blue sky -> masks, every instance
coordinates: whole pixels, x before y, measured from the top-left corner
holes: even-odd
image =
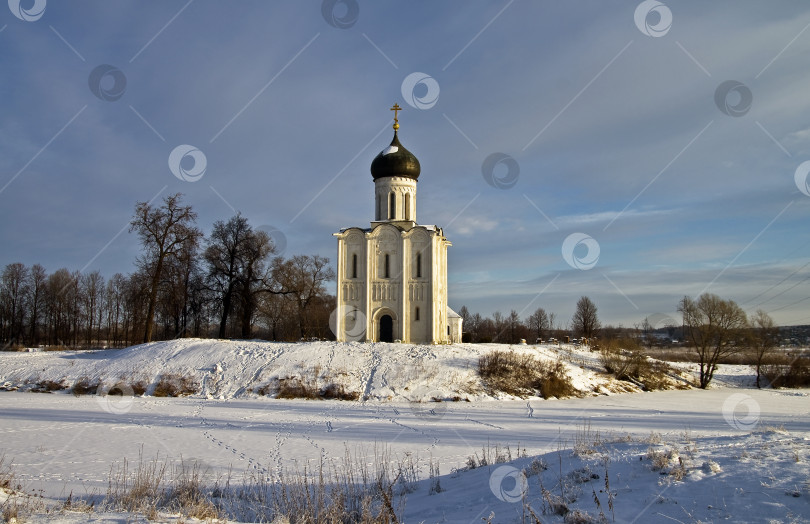
[[[493,1],[370,2],[165,0],[160,2],[11,0],[9,10],[0,5],[0,243],[0,262],[42,263],[50,271],[62,268],[130,272],[139,247],[126,228],[136,203],[182,191],[198,213],[202,230],[241,211],[256,226],[271,228],[286,241],[285,255],[304,253],[334,257],[336,229],[369,223],[374,208],[370,161],[391,140],[391,104],[400,103],[401,142],[419,158],[418,220],[443,227],[450,241],[450,306],[488,314],[515,309],[524,317],[543,306],[567,323],[581,294],[592,297],[604,322],[629,326],[655,314],[677,317],[677,300],[709,291],[739,302],[748,312],[763,307],[781,324],[810,323],[810,192],[799,166],[810,158],[810,9],[805,2],[609,2]],[[194,181],[180,180],[168,166],[171,152],[185,144],[204,154],[205,172],[199,177],[189,156],[180,164]],[[493,153],[501,160],[487,176],[481,168]]]

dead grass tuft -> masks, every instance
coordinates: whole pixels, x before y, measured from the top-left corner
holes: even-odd
[[[10,463],[6,462],[5,454],[0,454],[0,488],[5,489],[15,489],[16,485],[14,471]]]
[[[142,513],[154,520],[162,510],[179,513],[190,518],[207,519],[218,519],[219,512],[207,493],[204,481],[206,470],[197,462],[187,464],[181,460],[180,464],[172,466],[167,460],[162,460],[158,457],[149,461],[144,461],[141,450],[136,468],[131,471],[129,463],[126,459],[120,464],[111,468],[105,506],[112,509]]]
[[[4,453],[0,453],[0,489],[4,490],[5,499],[0,505],[0,522],[25,522],[26,518],[33,513],[43,508],[43,503],[41,497],[30,493],[28,491],[17,477],[11,463],[7,461]]]
[[[672,450],[668,449],[657,449],[651,446],[649,447],[645,457],[651,462],[651,469],[654,471],[661,471],[668,467],[674,455]]]
[[[669,376],[672,372],[671,367],[664,362],[648,358],[635,340],[627,339],[610,339],[600,343],[600,362],[607,372],[619,380],[630,382],[647,391],[669,389],[675,385]]]
[[[87,376],[83,376],[76,381],[71,390],[74,396],[89,395],[95,395],[100,385],[100,381],[97,379],[91,379]]]
[[[256,389],[256,393],[263,395],[274,395],[279,399],[296,399],[323,400],[330,399],[352,401],[359,400],[360,392],[347,390],[344,385],[323,374],[320,367],[315,367],[298,375],[278,378]]]
[[[544,398],[561,398],[577,396],[578,392],[573,386],[564,364],[560,361],[549,362],[540,360],[530,354],[519,354],[513,351],[507,351],[497,350],[481,356],[478,363],[478,371],[487,387],[493,391],[499,391],[512,395],[522,397],[538,394]]]
[[[63,380],[59,381],[49,380],[41,380],[33,385],[30,390],[31,392],[42,393],[51,393],[55,391],[59,391],[63,390],[68,389],[68,385]]]
[[[330,383],[321,389],[319,396],[323,399],[332,399],[352,401],[358,400],[360,396],[360,393],[355,391],[347,391],[342,384],[334,383]]]
[[[316,385],[311,381],[307,381],[299,377],[286,377],[278,379],[276,398],[283,399],[293,399],[297,398],[308,399],[319,399],[319,391]]]
[[[578,426],[574,436],[573,455],[581,457],[590,456],[604,451],[605,443],[598,430],[592,431],[590,419],[583,422],[582,426]]]
[[[169,374],[163,374],[159,377],[154,389],[152,395],[156,397],[179,397],[188,396],[199,392],[200,387],[197,381],[192,377],[187,375],[185,376],[174,373]]]

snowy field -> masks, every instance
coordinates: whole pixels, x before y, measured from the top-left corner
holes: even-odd
[[[402,487],[401,512],[404,522],[481,522],[493,515],[491,522],[521,522],[530,509],[544,522],[571,522],[587,513],[596,523],[601,513],[614,522],[810,522],[810,397],[806,391],[753,389],[723,386],[707,391],[693,389],[649,393],[597,394],[611,389],[610,381],[591,370],[587,354],[568,349],[576,384],[591,396],[566,400],[518,399],[495,400],[479,389],[473,362],[494,346],[406,347],[320,343],[298,345],[245,342],[180,341],[98,353],[37,353],[0,355],[0,382],[10,389],[34,380],[76,380],[83,376],[110,381],[138,375],[149,381],[167,370],[195,375],[203,388],[200,394],[185,398],[131,397],[0,392],[0,449],[28,491],[36,491],[52,501],[105,495],[112,465],[151,459],[201,464],[210,485],[230,475],[235,483],[245,478],[278,479],[281,474],[342,460],[348,452],[360,462],[413,463],[420,481]],[[319,364],[345,379],[345,386],[361,391],[366,401],[276,400],[254,392],[274,377],[298,373]],[[130,522],[145,518],[119,513],[60,511],[33,516],[32,521],[75,522],[98,521]],[[724,371],[725,384],[749,380],[739,368]],[[489,465],[467,469],[468,458],[491,454]],[[435,396],[469,398],[470,402],[415,402]],[[495,464],[494,454],[506,455],[506,445],[513,461]],[[558,348],[519,348],[553,356]],[[438,477],[429,479],[431,463],[438,468]],[[161,520],[180,520],[164,513]]]

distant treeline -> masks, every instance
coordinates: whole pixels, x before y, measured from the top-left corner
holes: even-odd
[[[273,340],[297,340],[303,338],[330,338],[329,316],[335,305],[335,298],[327,293],[325,283],[335,278],[328,259],[316,255],[276,256],[272,240],[265,232],[255,229],[239,213],[225,222],[217,221],[207,238],[196,226],[196,215],[190,206],[181,205],[182,194],[166,197],[158,207],[138,202],[129,230],[137,235],[142,245],[142,254],[136,262],[137,271],[126,275],[118,273],[107,279],[98,271],[83,273],[62,268],[50,274],[39,264],[28,267],[20,263],[7,264],[0,275],[0,341],[6,349],[25,346],[52,345],[75,347],[122,347],[146,341],[189,337],[247,338],[258,337]]]
[[[544,341],[554,338],[560,340],[576,337],[592,338],[598,335],[614,336],[632,331],[623,328],[603,327],[598,319],[597,308],[593,301],[587,296],[583,296],[577,301],[575,313],[571,319],[564,324],[558,320],[556,314],[541,307],[523,319],[517,311],[512,309],[507,316],[497,311],[490,317],[483,317],[478,313],[471,313],[465,305],[458,312],[463,320],[464,341],[476,343],[498,343],[517,344],[522,340],[533,343],[540,339]],[[654,328],[646,320],[647,330],[651,332]]]

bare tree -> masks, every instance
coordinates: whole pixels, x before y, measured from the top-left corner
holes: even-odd
[[[166,197],[160,207],[154,207],[145,201],[137,203],[134,216],[130,224],[130,232],[137,232],[145,253],[138,259],[138,266],[149,277],[148,288],[148,300],[143,341],[148,343],[152,339],[155,311],[159,288],[164,268],[168,259],[179,257],[187,243],[196,244],[202,236],[201,231],[195,227],[196,215],[189,206],[181,205],[182,194],[179,193]]]
[[[490,317],[482,318],[479,315],[478,320],[478,329],[479,337],[477,341],[486,343],[495,342],[497,341],[497,335],[499,331],[497,328],[496,322]],[[500,316],[499,312],[495,313]]]
[[[574,333],[589,339],[597,335],[601,327],[597,312],[597,307],[590,298],[586,296],[582,296],[577,303],[575,312],[571,322]]]
[[[79,282],[83,313],[86,324],[86,342],[88,346],[92,346],[94,326],[98,332],[100,326],[100,319],[97,323],[97,314],[100,318],[101,307],[101,303],[103,299],[104,279],[100,272],[97,270],[81,276]],[[100,338],[97,335],[96,339]]]
[[[538,339],[543,339],[547,338],[548,333],[552,328],[554,321],[554,313],[548,314],[544,308],[540,307],[527,319],[528,327],[534,336]]]
[[[471,320],[471,314],[466,306],[467,305],[462,305],[458,312],[459,315],[462,319],[462,326],[466,331],[468,324]]]
[[[48,329],[47,339],[50,344],[70,345],[73,339],[72,329],[76,312],[72,304],[76,302],[75,298],[78,294],[78,282],[75,276],[64,267],[48,276],[45,292],[45,307]]]
[[[334,270],[330,267],[328,258],[317,256],[298,255],[286,260],[279,258],[274,259],[272,271],[274,281],[286,292],[289,299],[293,301],[296,311],[300,336],[304,339],[310,333],[309,318],[313,308],[327,296],[325,283],[335,279]]]
[[[272,340],[286,340],[290,335],[287,331],[288,319],[294,316],[293,307],[292,303],[283,296],[274,294],[265,294],[259,298],[258,311],[259,315],[267,330],[268,337]]]
[[[759,308],[750,319],[751,329],[751,345],[754,351],[755,358],[756,378],[756,387],[761,388],[761,369],[764,362],[768,355],[776,348],[778,339],[778,329],[769,314],[763,310]]]
[[[704,293],[696,301],[686,295],[680,302],[678,310],[683,316],[683,327],[686,340],[690,343],[698,358],[699,368],[699,387],[703,389],[708,387],[716,371],[719,359],[740,351],[740,340],[743,330],[747,324],[746,313],[732,300],[725,300],[714,294]]]
[[[508,343],[513,344],[518,343],[523,336],[525,331],[524,326],[517,311],[513,309],[505,320],[505,325],[508,335]]]
[[[0,276],[0,306],[7,327],[3,336],[9,343],[23,344],[26,304],[25,304],[28,292],[29,270],[21,263],[13,263],[7,265]]]
[[[241,338],[252,338],[252,327],[255,314],[258,308],[259,295],[264,293],[277,294],[287,294],[284,290],[277,289],[271,278],[272,274],[266,265],[266,261],[270,254],[275,253],[275,248],[271,239],[264,231],[251,231],[244,245],[242,268],[239,279],[240,312],[241,322]]]
[[[120,273],[115,273],[107,282],[105,289],[106,323],[106,338],[110,347],[118,347],[120,343],[119,330],[124,312],[125,308],[125,288],[127,279]]]
[[[226,338],[227,323],[233,308],[234,297],[237,290],[242,263],[243,253],[243,247],[251,230],[247,219],[238,214],[226,222],[220,221],[215,222],[204,255],[208,268],[208,277],[211,283],[213,291],[219,295],[221,312],[218,337]]]
[[[481,329],[483,320],[480,313],[475,313],[470,316],[468,321],[464,323],[464,328],[470,335],[471,342],[480,342],[482,334]]]
[[[495,333],[494,334],[493,342],[502,342],[503,334],[506,323],[502,313],[499,311],[495,311],[493,314],[493,321]]]
[[[219,295],[220,308],[219,338],[225,338],[228,320],[237,304],[239,308],[239,316],[242,324],[241,337],[250,338],[254,314],[258,306],[257,295],[262,292],[274,292],[266,264],[267,258],[275,249],[269,236],[264,231],[254,231],[245,217],[238,214],[225,222],[219,221],[215,223],[204,254],[208,269],[208,277],[213,290]]]
[[[649,321],[649,317],[645,317],[640,326],[636,325],[641,334],[642,343],[648,348],[646,349],[651,349],[653,345],[655,338],[655,328]]]
[[[33,346],[39,344],[39,324],[43,313],[47,280],[47,274],[45,268],[39,264],[35,264],[31,267],[29,280],[30,284],[29,301],[28,303],[30,331],[30,341]]]

